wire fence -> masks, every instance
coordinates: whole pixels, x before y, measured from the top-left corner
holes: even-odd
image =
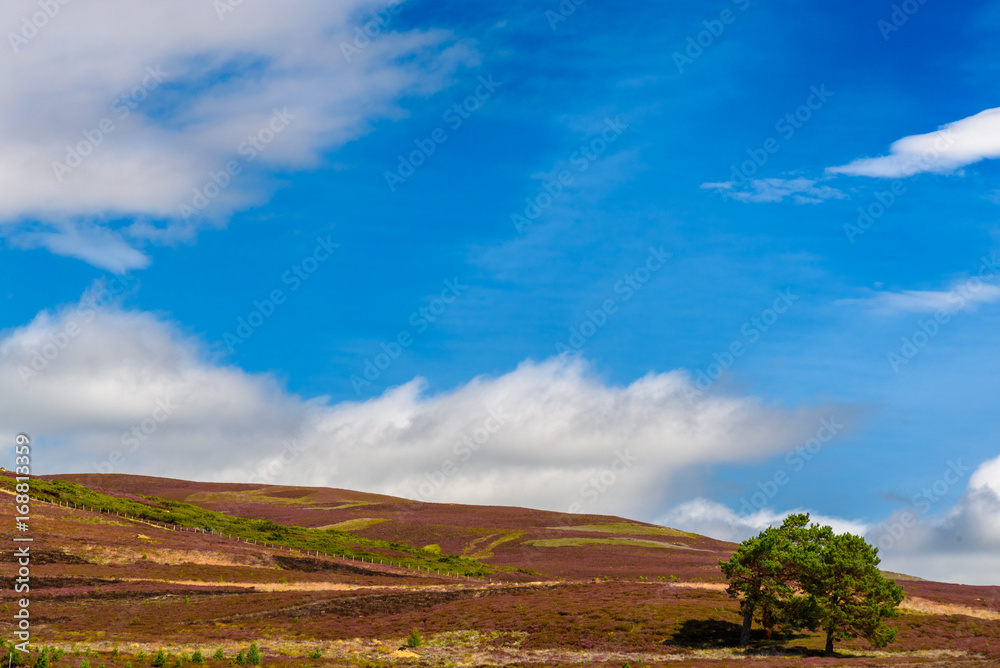
[[[377,565],[404,570],[423,577],[455,578],[459,580],[491,583],[492,579],[445,572],[437,569],[414,567],[388,559],[366,558],[362,556],[330,554],[317,550],[308,550],[235,536],[198,527],[191,527],[154,521],[104,509],[32,496],[34,500],[69,509],[104,514],[112,514],[126,521],[182,533],[202,534],[268,549],[282,551],[301,556],[334,561],[367,563],[373,566]],[[377,573],[376,569],[370,569]]]

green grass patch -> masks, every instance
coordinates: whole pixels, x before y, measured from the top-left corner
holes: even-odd
[[[339,523],[319,527],[317,528],[327,530],[331,529],[339,531],[358,531],[389,520],[382,518],[354,518],[356,519],[347,520]]]
[[[568,526],[550,527],[551,529],[573,531],[609,533],[623,535],[649,535],[679,537],[699,538],[699,535],[666,527],[647,526],[625,522],[617,522],[618,523],[594,524]]]
[[[51,481],[32,479],[31,496],[38,498],[81,506],[106,513],[119,513],[144,520],[207,530],[242,539],[303,550],[358,559],[390,560],[405,567],[425,569],[455,575],[485,576],[498,570],[511,570],[486,565],[468,557],[431,553],[421,548],[401,543],[362,538],[338,529],[322,529],[283,525],[266,520],[244,518],[206,509],[187,503],[137,495],[140,500],[106,495],[79,484],[59,480]],[[15,480],[0,475],[0,486],[13,490]]]
[[[542,539],[526,541],[527,544],[539,547],[554,547],[600,545],[622,545],[642,547],[650,547],[692,550],[696,549],[682,544],[668,543],[658,541],[632,538],[601,538],[571,537],[559,539]]]

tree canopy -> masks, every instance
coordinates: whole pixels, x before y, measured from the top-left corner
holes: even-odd
[[[750,633],[754,620],[762,626],[769,637],[775,628],[822,630],[826,635],[826,656],[833,656],[833,642],[848,637],[863,637],[876,647],[882,647],[895,640],[896,631],[885,626],[882,620],[898,615],[896,608],[903,599],[903,588],[884,578],[878,568],[878,550],[859,536],[835,533],[831,527],[809,524],[809,514],[794,514],[787,517],[780,527],[769,527],[756,536],[743,542],[731,559],[719,563],[729,582],[728,594],[740,600],[743,619],[739,643],[743,647],[749,643]]]

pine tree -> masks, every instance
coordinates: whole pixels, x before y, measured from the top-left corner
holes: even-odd
[[[739,645],[745,647],[749,642],[751,627],[755,618],[761,623],[769,638],[779,622],[799,625],[800,618],[806,615],[807,607],[792,603],[795,593],[795,586],[806,558],[805,553],[820,536],[822,530],[816,525],[808,527],[809,514],[789,515],[780,528],[769,527],[756,536],[743,542],[729,561],[720,561],[720,565],[730,584],[726,592],[731,596],[740,599],[743,616]]]
[[[776,626],[821,630],[826,633],[826,656],[833,656],[833,642],[848,637],[864,637],[875,647],[883,647],[895,639],[896,632],[884,625],[883,620],[898,615],[896,608],[903,599],[903,588],[884,578],[878,568],[878,551],[861,537],[848,534],[836,535],[830,527],[810,524],[808,513],[788,516],[780,528],[768,527],[757,536],[743,542],[730,560],[719,564],[730,582],[727,593],[740,599],[743,616],[740,645],[747,646],[753,621],[759,621],[769,637]]]
[[[885,626],[883,619],[898,616],[897,606],[902,602],[904,595],[902,587],[883,577],[878,568],[877,548],[870,545],[861,537],[850,534],[832,536],[823,544],[810,568],[802,575],[802,588],[814,604],[817,618],[809,624],[811,628],[819,628],[826,632],[825,656],[833,657],[833,641],[849,638],[863,637],[875,647],[883,647],[895,640],[896,631]]]

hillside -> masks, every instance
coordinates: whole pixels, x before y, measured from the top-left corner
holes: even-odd
[[[729,557],[735,545],[688,533],[616,517],[592,515],[574,515],[521,508],[422,503],[381,495],[326,488],[270,487],[237,484],[195,483],[159,478],[121,475],[89,476],[68,475],[55,477],[114,494],[142,494],[187,503],[241,517],[267,519],[280,524],[307,527],[338,527],[364,538],[395,541],[417,546],[438,545],[444,553],[468,556],[492,565],[528,569],[549,578],[628,577],[671,575],[687,580],[722,581],[717,559]]]
[[[718,564],[735,546],[700,536],[614,517],[569,515],[518,508],[429,504],[347,490],[201,483],[125,475],[85,476],[65,475],[39,480],[32,493],[51,502],[34,501],[31,514],[31,614],[34,646],[55,645],[67,652],[54,665],[64,668],[146,668],[161,647],[174,667],[195,660],[195,651],[213,668],[228,666],[255,641],[263,649],[266,665],[568,665],[582,662],[594,665],[727,665],[744,656],[731,647],[739,619],[738,605],[726,595]],[[905,580],[904,615],[892,622],[901,637],[886,653],[872,653],[862,641],[839,642],[838,650],[856,665],[993,665],[1000,663],[1000,589]],[[832,665],[839,662],[806,656],[820,649],[820,638],[805,634],[781,640],[793,655],[757,660],[762,665]],[[12,545],[14,502],[2,503],[4,538]],[[417,648],[399,649],[415,627],[427,641]],[[14,637],[10,615],[0,620],[6,638]],[[14,608],[17,595],[6,589],[3,604]],[[9,499],[10,478],[0,478]]]

